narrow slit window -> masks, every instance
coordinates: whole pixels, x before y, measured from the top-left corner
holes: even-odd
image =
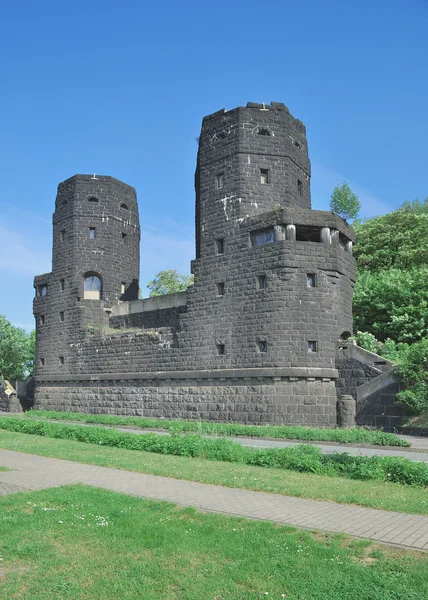
[[[217,239],[215,242],[215,251],[216,255],[220,255],[224,254],[224,239]]]
[[[220,173],[216,175],[215,181],[215,185],[216,189],[222,189],[224,186],[224,173]]]
[[[122,282],[121,285],[121,295],[124,295],[126,291],[126,283]]]
[[[42,314],[39,318],[39,323],[40,325],[44,325],[45,323],[45,316],[43,315]]]
[[[217,346],[217,350],[219,355],[224,355],[225,353],[225,344],[220,343],[220,344],[215,345]]]
[[[318,350],[318,345],[317,341],[308,341],[307,344],[307,351],[310,353],[316,353]]]
[[[121,235],[122,242],[125,244],[127,243],[127,234],[122,232]]]
[[[260,353],[266,354],[267,352],[267,342],[264,340],[260,340],[262,341],[258,341],[258,349]]]
[[[225,294],[225,283],[223,282],[219,282],[221,283],[217,283],[217,295],[220,296],[224,296]]]
[[[42,356],[39,360],[39,362],[40,366],[44,366],[45,364],[45,360]]]
[[[62,366],[63,365],[65,361],[64,356],[60,356],[59,358],[59,362]]]
[[[65,289],[65,281],[64,279],[60,279],[60,291],[64,291]]]
[[[90,239],[95,239],[96,237],[96,228],[94,227],[90,227],[89,230],[89,235]]]
[[[301,196],[303,196],[303,185],[302,181],[298,180],[297,182],[297,186],[298,194]]]
[[[65,320],[65,316],[64,311],[62,311],[59,313],[60,317],[60,321],[63,322]]]
[[[60,238],[62,242],[66,239],[65,238],[66,233],[65,229],[64,229],[60,231]]]
[[[257,289],[260,290],[266,290],[267,288],[267,276],[265,275],[261,275],[257,277]]]
[[[308,273],[307,276],[307,287],[311,288],[315,288],[316,286],[316,275],[312,273]]]
[[[263,184],[268,184],[269,182],[269,170],[267,169],[260,169],[260,183]]]

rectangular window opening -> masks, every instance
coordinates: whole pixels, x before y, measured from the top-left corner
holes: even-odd
[[[317,341],[308,341],[307,344],[307,349],[309,353],[316,353],[318,350],[318,346]]]
[[[215,241],[215,249],[216,255],[220,255],[224,254],[224,239],[218,239],[216,240]]]
[[[267,276],[265,275],[261,275],[257,277],[257,289],[260,290],[266,290],[267,288]]]
[[[219,355],[224,355],[225,353],[225,344],[217,344],[217,350]]]
[[[260,246],[272,243],[276,240],[275,239],[274,228],[268,229],[252,233],[252,241],[254,246]]]
[[[303,185],[302,181],[298,180],[297,182],[297,186],[298,194],[301,196],[303,196]]]
[[[60,317],[60,321],[63,322],[65,317],[64,311],[62,311],[59,313]]]
[[[39,318],[39,323],[40,325],[44,325],[45,323],[45,316],[43,315],[42,314]]]
[[[125,243],[127,242],[127,234],[122,232],[121,234],[122,242]]]
[[[260,169],[260,183],[263,184],[268,184],[269,182],[269,170],[267,169]]]
[[[313,288],[316,287],[316,275],[311,273],[308,273],[307,276],[307,287]]]
[[[216,189],[223,189],[224,185],[224,173],[220,173],[216,175],[215,180],[215,185]]]
[[[89,235],[90,239],[95,239],[96,237],[96,228],[94,227],[90,227],[89,230]]]
[[[126,291],[126,283],[122,282],[121,285],[121,294],[124,295]]]
[[[225,294],[225,283],[223,282],[219,282],[221,283],[217,283],[217,292],[218,296],[224,296]]]
[[[65,234],[66,232],[65,229],[61,230],[60,235],[61,242],[62,241],[66,240],[65,239]]]
[[[305,241],[321,243],[321,227],[317,226],[305,225],[296,225],[296,241]]]
[[[64,358],[65,357],[61,356],[59,358],[59,362],[62,366],[64,363]]]
[[[38,287],[38,296],[46,296],[47,294],[47,284],[43,284],[39,286]]]
[[[45,360],[44,358],[40,358],[39,361],[40,366],[44,366],[45,364]]]
[[[64,279],[60,279],[60,291],[64,291],[65,287],[65,281]]]
[[[260,353],[267,353],[267,342],[264,340],[260,340],[262,341],[258,341],[258,348]]]

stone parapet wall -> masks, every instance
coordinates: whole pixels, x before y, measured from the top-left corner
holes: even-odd
[[[331,427],[336,426],[336,396],[334,379],[324,378],[293,378],[251,377],[238,379],[225,377],[218,379],[210,378],[204,379],[120,380],[78,381],[74,380],[58,382],[36,381],[36,407],[51,410],[69,410],[93,414],[112,414],[144,416],[144,417],[258,424],[301,424]]]

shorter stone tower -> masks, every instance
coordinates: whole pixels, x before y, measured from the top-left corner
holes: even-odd
[[[101,329],[107,324],[111,306],[121,300],[134,300],[138,299],[140,233],[138,209],[135,189],[109,176],[76,175],[59,184],[53,219],[53,272],[35,277],[34,313],[36,320],[37,344],[36,373],[67,374],[79,372],[82,366],[75,348],[91,333]]]

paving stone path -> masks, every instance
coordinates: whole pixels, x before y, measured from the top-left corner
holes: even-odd
[[[304,499],[223,487],[96,466],[27,454],[0,449],[0,465],[14,470],[0,473],[0,486],[8,493],[29,489],[34,490],[80,483],[140,497],[167,501],[186,506],[192,506],[203,510],[256,519],[270,520],[279,524],[296,526],[308,529],[342,533],[413,549],[428,550],[428,517]]]

